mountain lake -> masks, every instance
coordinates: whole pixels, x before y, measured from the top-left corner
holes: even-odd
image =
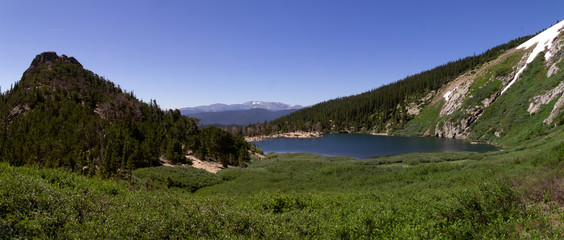
[[[493,145],[483,144],[472,144],[461,140],[431,137],[411,137],[385,136],[362,134],[329,134],[319,138],[285,138],[265,139],[262,141],[252,143],[263,149],[264,153],[276,152],[277,153],[312,153],[327,156],[345,156],[360,159],[383,156],[411,153],[430,152],[458,152],[462,151],[481,152],[495,151],[499,149]]]

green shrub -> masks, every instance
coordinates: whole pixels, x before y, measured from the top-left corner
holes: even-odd
[[[198,169],[191,167],[171,167],[161,166],[159,167],[143,168],[133,171],[133,176],[140,180],[139,184],[164,189],[177,188],[186,190],[190,192],[194,192],[201,188],[217,184],[221,182],[221,178],[202,169]]]

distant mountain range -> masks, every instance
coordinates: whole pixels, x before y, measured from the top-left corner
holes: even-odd
[[[241,104],[216,104],[204,106],[190,107],[180,109],[181,114],[187,116],[200,119],[200,124],[205,125],[221,125],[225,126],[230,125],[245,125],[259,123],[267,121],[271,121],[289,114],[303,108],[303,106],[297,105],[290,105],[278,102],[249,101]]]
[[[297,110],[295,109],[284,110],[276,111],[272,111],[264,109],[256,108],[258,109],[240,110],[234,111],[212,112],[204,112],[185,115],[194,118],[200,119],[199,124],[206,125],[222,125],[220,126],[236,125],[243,126],[251,124],[261,123],[267,121],[271,121],[276,119],[287,115]]]
[[[193,107],[188,107],[179,109],[181,114],[185,115],[197,113],[208,112],[213,112],[236,111],[254,109],[265,109],[270,111],[293,110],[297,110],[303,108],[303,106],[297,105],[290,105],[278,102],[249,101],[241,104],[224,104],[220,103],[209,105]]]

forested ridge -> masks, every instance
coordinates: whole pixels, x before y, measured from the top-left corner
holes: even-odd
[[[445,84],[453,80],[462,74],[496,58],[506,51],[519,45],[532,37],[533,35],[519,38],[490,49],[479,55],[471,56],[451,62],[403,79],[357,95],[338,98],[320,103],[310,107],[299,110],[293,113],[270,122],[249,126],[243,129],[244,134],[249,136],[271,134],[279,132],[304,131],[345,132],[383,132],[401,128],[405,123],[414,117],[407,112],[407,105],[413,102],[420,103],[428,94],[438,90]]]
[[[73,57],[59,56],[53,52],[47,52],[36,56],[31,65],[18,82],[0,96],[0,138],[0,159],[14,165],[37,165],[43,167],[61,167],[91,175],[96,174],[107,177],[127,173],[137,168],[160,165],[161,156],[174,163],[188,163],[184,153],[191,151],[200,158],[236,165],[244,165],[249,159],[249,146],[241,136],[234,136],[217,128],[198,129],[198,120],[182,116],[178,110],[162,111],[155,100],[145,103],[137,99],[133,92],[124,91],[113,83],[87,70]]]

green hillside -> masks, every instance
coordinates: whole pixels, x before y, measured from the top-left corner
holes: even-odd
[[[564,122],[564,114],[561,97],[564,90],[564,72],[560,71],[564,67],[563,56],[564,34],[560,33],[554,40],[551,49],[545,49],[529,63],[525,63],[532,51],[532,47],[528,49],[522,48],[510,50],[493,61],[478,68],[472,73],[468,73],[442,88],[438,97],[434,100],[400,130],[394,133],[409,135],[429,135],[443,137],[464,139],[475,142],[486,142],[509,148],[525,145],[541,137],[553,134],[560,131],[558,127]],[[557,53],[547,60],[544,55],[548,52]],[[447,100],[442,96],[450,91],[453,97]],[[504,92],[510,81],[515,79],[515,83]]]
[[[159,158],[164,157],[172,162],[187,163],[184,154],[190,150],[200,157],[242,166],[249,158],[248,152],[249,146],[241,136],[237,137],[215,128],[200,130],[197,126],[197,120],[180,115],[178,110],[162,111],[154,100],[145,103],[138,100],[132,92],[126,92],[111,82],[87,70],[75,59],[64,55],[60,56],[53,52],[47,52],[36,56],[29,68],[12,88],[0,96],[0,135],[2,139],[0,146],[0,159],[13,165],[36,165],[42,167],[60,167],[91,175],[95,174],[107,177],[118,175],[130,175],[135,168],[161,165]]]
[[[463,58],[364,93],[347,97],[330,100],[298,111],[273,121],[248,127],[242,131],[248,135],[269,135],[282,132],[303,131],[321,131],[327,133],[343,132],[350,133],[383,133],[391,135],[420,136],[432,136],[462,139],[473,142],[481,142],[494,144],[505,147],[512,147],[523,144],[527,141],[554,131],[554,127],[562,124],[564,120],[562,98],[564,73],[559,70],[564,68],[563,52],[564,34],[561,32],[551,38],[552,47],[545,46],[535,59],[528,59],[535,46],[543,44],[547,41],[537,43],[531,36],[523,37],[493,48],[480,55]],[[535,43],[529,48],[519,47],[529,40]],[[504,90],[514,79],[516,83],[504,93]],[[563,26],[561,22],[550,28],[556,28]],[[551,58],[545,59],[545,54],[550,54]],[[537,35],[547,34],[548,30]]]
[[[361,94],[329,100],[300,110],[276,120],[269,122],[267,127],[260,126],[252,127],[263,131],[252,133],[260,135],[268,135],[280,131],[284,132],[301,130],[306,131],[316,130],[314,126],[319,125],[321,130],[325,132],[384,132],[403,128],[406,123],[415,117],[407,112],[407,106],[414,101],[418,105],[427,105],[432,96],[442,87],[455,79],[460,75],[479,67],[531,38],[531,36],[525,36],[488,50],[478,56],[472,56],[457,60],[420,73]]]

